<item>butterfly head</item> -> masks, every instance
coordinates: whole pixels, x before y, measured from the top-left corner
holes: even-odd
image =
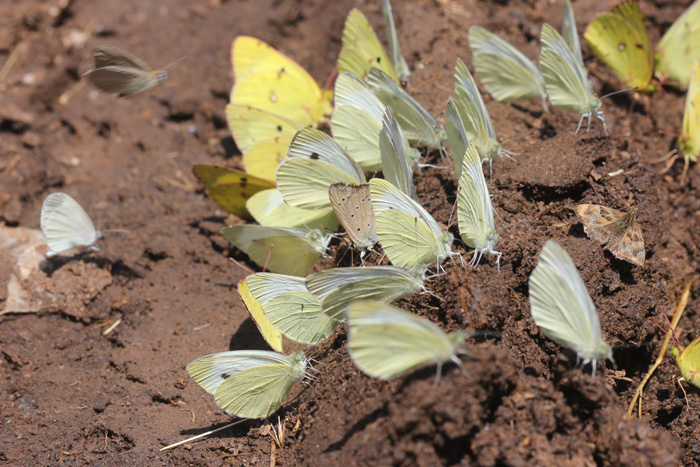
[[[486,157],[485,159],[494,160],[501,156],[503,152],[503,146],[495,140],[490,140],[488,143],[488,147]]]
[[[289,361],[293,370],[293,377],[299,380],[303,378],[306,374],[308,364],[308,360],[305,355],[303,351],[296,351],[289,355]]]
[[[166,71],[162,70],[158,70],[154,73],[156,73],[156,79],[158,84],[165,82],[169,77]]]

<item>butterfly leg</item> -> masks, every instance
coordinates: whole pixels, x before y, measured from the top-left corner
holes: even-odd
[[[441,375],[442,366],[442,362],[441,362],[437,364],[437,372],[435,380],[432,387],[434,389],[436,389],[438,385]]]
[[[581,127],[583,120],[584,119],[586,115],[584,114],[583,113],[580,117],[577,127],[574,134],[576,135],[579,131]]]
[[[455,355],[454,354],[451,358],[451,360],[455,362],[458,366],[460,369],[460,370],[465,377],[469,377],[469,375],[463,365],[460,359]]]

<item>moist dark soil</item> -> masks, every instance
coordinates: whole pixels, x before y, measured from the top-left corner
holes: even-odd
[[[50,192],[65,191],[77,199],[103,229],[128,229],[129,233],[106,233],[97,251],[53,257],[21,281],[36,312],[0,316],[0,465],[308,465],[393,465],[398,466],[495,465],[700,465],[698,432],[700,391],[686,384],[687,400],[674,380],[678,372],[669,354],[644,389],[641,419],[625,417],[634,391],[659,351],[666,314],[673,310],[684,285],[696,272],[700,258],[700,172],[693,163],[681,185],[682,162],[661,175],[663,164],[653,162],[673,148],[674,134],[680,131],[685,96],[672,90],[651,95],[648,105],[625,94],[604,100],[609,137],[598,122],[574,135],[578,116],[558,109],[545,115],[537,101],[509,106],[484,96],[500,140],[523,137],[505,144],[518,161],[496,161],[490,186],[501,232],[501,270],[489,256],[475,269],[447,262],[446,273],[426,283],[440,299],[423,293],[400,301],[398,305],[430,319],[449,331],[463,326],[474,335],[465,346],[470,353],[462,358],[468,377],[450,363],[436,386],[434,366],[386,383],[360,373],[348,356],[344,330],[306,353],[317,360],[318,378],[295,388],[282,409],[268,420],[247,422],[197,442],[162,453],[160,447],[233,421],[186,373],[185,364],[203,355],[227,350],[267,348],[238,297],[235,284],[247,274],[227,259],[234,254],[218,231],[240,220],[223,212],[208,199],[189,171],[193,162],[240,166],[240,159],[223,114],[232,82],[229,52],[232,39],[243,34],[257,36],[295,59],[322,84],[331,74],[339,51],[343,22],[350,9],[359,6],[384,38],[379,1],[163,0],[151,1],[70,0],[32,1],[6,0],[0,4],[0,63],[13,62],[0,73],[0,219],[3,223],[0,271],[0,309],[9,297],[8,287],[17,262],[7,238],[37,234],[41,202]],[[412,69],[411,92],[440,120],[453,86],[453,68],[457,56],[472,66],[466,33],[470,25],[482,25],[502,36],[535,59],[542,22],[561,27],[562,1],[393,1],[401,45]],[[601,362],[593,382],[590,367],[580,368],[574,355],[544,337],[530,317],[526,281],[547,238],[554,238],[570,253],[598,309],[605,339],[614,346],[615,363]],[[159,68],[186,56],[168,70],[171,79],[158,88],[132,98],[116,99],[83,85],[80,75],[91,67],[91,48],[106,43],[121,46]],[[637,205],[646,246],[646,266],[640,267],[618,260],[585,235],[572,208],[585,201],[624,210]],[[457,186],[453,169],[425,168],[415,176],[420,199],[438,221],[449,224]],[[641,2],[654,43],[685,8],[687,2]],[[695,281],[677,337],[684,346],[698,336],[700,281]],[[601,95],[621,87],[612,75],[583,48],[596,91]],[[574,1],[580,34],[602,6],[591,0]],[[272,440],[270,425],[279,422],[286,428],[281,447]],[[335,245],[335,259],[319,262],[316,269],[333,266],[345,250]],[[426,154],[426,161],[447,165],[437,154]],[[458,246],[467,259],[472,252]]]

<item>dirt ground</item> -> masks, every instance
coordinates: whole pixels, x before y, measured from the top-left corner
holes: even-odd
[[[29,1],[0,1],[0,64],[15,61],[0,83],[0,220],[16,234],[19,228],[38,229],[41,202],[52,191],[65,191],[77,199],[103,229],[126,228],[130,234],[106,233],[98,251],[52,258],[26,280],[40,312],[0,316],[0,465],[305,465],[310,466],[559,465],[700,465],[698,434],[700,391],[686,385],[689,406],[674,379],[678,372],[669,354],[643,392],[643,418],[627,420],[624,413],[638,384],[657,355],[663,334],[651,319],[662,325],[700,261],[700,170],[692,164],[685,186],[680,185],[682,163],[661,176],[662,164],[652,163],[672,148],[675,133],[680,131],[685,96],[673,91],[652,95],[649,110],[622,94],[603,101],[611,136],[605,138],[600,122],[574,136],[578,116],[558,109],[544,115],[537,101],[515,106],[485,98],[500,140],[528,135],[506,144],[518,160],[496,162],[491,190],[501,232],[501,270],[490,257],[475,269],[448,264],[446,274],[426,284],[443,302],[425,293],[398,303],[452,331],[462,325],[476,333],[463,360],[469,378],[448,364],[436,389],[434,367],[387,383],[363,375],[347,357],[345,331],[307,353],[318,361],[319,378],[296,388],[272,421],[282,420],[287,437],[279,448],[272,440],[268,421],[251,421],[184,447],[159,453],[161,447],[232,421],[186,373],[185,364],[203,355],[227,350],[267,348],[236,294],[236,284],[246,274],[227,259],[233,252],[218,231],[235,220],[209,201],[189,171],[193,163],[241,164],[223,114],[232,83],[229,50],[236,35],[255,35],[294,58],[322,84],[331,73],[339,51],[343,22],[350,9],[359,6],[384,38],[379,1],[165,0],[72,0]],[[561,26],[562,5],[559,0],[507,1],[393,0],[399,36],[413,74],[411,92],[440,120],[453,85],[453,66],[458,56],[472,67],[466,32],[474,23],[499,33],[535,59],[541,23]],[[545,338],[530,319],[526,281],[547,238],[555,238],[570,253],[597,306],[605,339],[614,346],[615,366],[603,361],[595,381],[575,364],[575,356]],[[91,48],[104,43],[117,45],[160,67],[187,56],[168,70],[172,78],[157,90],[119,100],[79,84],[82,73],[91,67]],[[641,268],[616,259],[585,235],[572,209],[579,202],[599,203],[624,210],[637,205],[647,249],[647,264]],[[430,168],[415,176],[421,202],[441,223],[449,221],[457,185],[453,169]],[[688,2],[640,2],[655,43]],[[700,330],[700,281],[695,281],[678,337],[688,344]],[[0,310],[8,297],[7,287],[16,260],[0,235]],[[612,75],[583,48],[598,94],[620,88]],[[602,6],[591,0],[574,1],[580,34]],[[105,337],[104,331],[119,318],[121,323]],[[333,266],[333,259],[319,262],[317,269]]]

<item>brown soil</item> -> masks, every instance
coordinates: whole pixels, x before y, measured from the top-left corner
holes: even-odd
[[[557,110],[545,116],[536,102],[511,107],[485,97],[500,139],[532,134],[505,146],[521,155],[494,165],[493,191],[499,226],[518,224],[502,230],[500,274],[491,257],[474,269],[447,264],[447,273],[427,285],[446,302],[422,294],[399,303],[451,330],[463,325],[476,333],[463,360],[469,377],[450,364],[434,389],[434,367],[388,383],[364,376],[347,357],[344,331],[309,352],[318,361],[319,379],[297,388],[278,414],[287,430],[282,448],[273,445],[267,422],[249,422],[190,445],[159,453],[160,447],[232,421],[184,371],[185,364],[200,356],[225,350],[266,348],[234,290],[245,273],[227,260],[231,252],[218,230],[233,221],[205,197],[189,172],[194,162],[240,164],[223,116],[231,83],[229,46],[240,33],[257,36],[295,58],[322,83],[331,72],[339,50],[343,20],[351,8],[359,5],[382,35],[379,1],[121,1],[8,1],[0,4],[0,64],[16,49],[16,62],[0,86],[0,220],[12,227],[38,228],[41,202],[51,191],[67,191],[107,228],[127,228],[131,234],[108,233],[99,243],[101,251],[51,259],[29,278],[33,296],[41,298],[41,312],[0,317],[0,465],[271,465],[487,465],[699,465],[697,436],[699,391],[686,385],[690,406],[672,380],[678,371],[668,356],[644,391],[643,419],[626,420],[625,412],[638,383],[655,357],[663,335],[650,319],[663,323],[662,310],[672,310],[684,283],[698,269],[700,236],[700,171],[692,165],[685,187],[680,184],[681,163],[659,176],[661,165],[651,162],[671,149],[673,138],[659,131],[679,132],[685,95],[659,93],[652,96],[649,113],[622,94],[604,102],[610,138],[595,121],[589,131],[573,135],[578,116]],[[465,32],[474,23],[498,32],[534,58],[542,22],[560,27],[561,2],[413,2],[394,0],[401,44],[414,71],[412,92],[434,115],[440,115],[452,88],[452,70],[457,56],[472,64]],[[530,319],[526,282],[546,238],[556,238],[572,256],[598,308],[605,339],[615,346],[616,369],[607,361],[593,383],[588,369],[578,369],[573,355],[545,338]],[[188,56],[170,69],[171,80],[147,94],[119,100],[78,85],[81,73],[91,67],[91,48],[103,42],[118,45],[160,66]],[[618,260],[586,237],[571,208],[582,201],[624,209],[637,204],[646,242],[647,264],[640,268]],[[422,202],[441,222],[449,220],[457,184],[452,170],[426,169],[416,178]],[[641,3],[655,41],[685,7],[661,0]],[[695,282],[678,337],[685,345],[698,335],[700,281]],[[601,95],[619,87],[610,73],[594,61],[588,66]],[[596,14],[596,1],[574,2],[580,32]],[[5,299],[10,268],[0,267],[0,300]],[[96,32],[84,45],[75,42],[76,34],[94,26]],[[106,337],[102,332],[119,317],[122,323]]]

